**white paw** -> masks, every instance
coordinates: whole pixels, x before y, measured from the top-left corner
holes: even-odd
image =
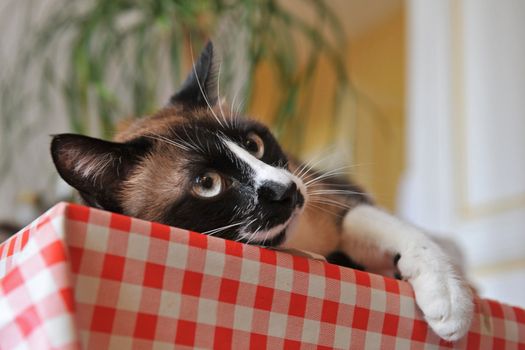
[[[437,335],[448,341],[455,341],[463,337],[469,330],[473,314],[474,307],[472,293],[467,283],[456,275],[451,265],[440,251],[424,248],[427,250],[421,254],[412,254],[402,255],[398,265],[401,274],[406,277],[413,287],[417,303],[422,311],[427,322]]]

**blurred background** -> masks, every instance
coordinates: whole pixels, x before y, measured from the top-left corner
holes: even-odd
[[[189,0],[131,1],[3,0],[0,7],[0,221],[13,226],[27,224],[59,200],[71,198],[71,190],[55,175],[48,149],[51,133],[74,132],[110,139],[120,120],[149,114],[165,103],[189,70],[207,38],[213,39],[222,56],[220,93],[235,109],[268,123],[288,150],[304,159],[321,159],[321,166],[327,169],[351,163],[349,174],[371,192],[379,204],[442,238],[455,240],[463,250],[468,273],[483,296],[525,307],[525,92],[525,2],[520,0],[366,0],[256,0],[193,1]]]

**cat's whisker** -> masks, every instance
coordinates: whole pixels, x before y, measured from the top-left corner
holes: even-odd
[[[325,188],[337,187],[348,188],[350,185],[346,183],[333,183],[324,182],[320,183],[315,183],[307,187],[310,188],[318,187],[322,186]]]
[[[202,234],[209,235],[213,235],[221,231],[234,227],[238,226],[243,224],[245,222],[238,222],[236,223],[224,226],[210,230],[203,232],[202,233]]]
[[[269,233],[270,235],[270,230],[267,230],[265,237],[261,242],[261,245],[265,245],[265,243],[268,239]]]
[[[246,101],[246,100],[247,99],[243,98],[235,109],[235,115],[239,115],[241,114],[240,112],[244,109],[244,105]]]
[[[253,238],[256,233],[258,229],[258,227],[254,232],[250,232],[246,234],[245,238],[246,240],[246,244],[250,244],[250,243],[253,239]]]
[[[342,203],[341,202],[333,201],[317,200],[313,200],[310,202],[315,203],[329,205],[336,206],[338,207],[347,209],[352,207],[351,205]]]
[[[163,136],[156,134],[150,134],[144,136],[159,141],[160,141],[179,148],[186,151],[190,151],[190,148],[182,144],[178,143]]]
[[[233,119],[234,115],[235,117],[235,118],[239,115],[235,114],[234,114],[234,110],[235,102],[237,98],[239,93],[240,93],[240,89],[238,89],[235,93],[232,100],[230,107],[230,113]]]
[[[197,134],[196,137],[197,144],[194,140],[194,144],[190,144],[186,142],[184,143],[186,144],[197,152],[201,152],[204,153],[202,142],[200,139],[199,134]],[[183,125],[182,128],[186,136],[189,140],[192,140],[194,138],[190,137],[190,136],[187,129],[185,125]]]
[[[305,163],[298,169],[303,169],[297,174],[293,174],[300,178],[301,178],[302,175],[305,175],[310,171],[316,166],[324,160],[330,157],[330,153],[335,147],[335,146],[327,148],[324,152],[319,153],[317,156],[315,156],[306,163]],[[316,162],[313,164],[311,163]],[[304,170],[307,169],[306,171]]]
[[[300,178],[304,181],[307,177],[308,173],[310,173],[313,169],[315,165],[316,164],[310,164],[312,165],[308,165],[302,169],[300,173],[297,175],[296,176]],[[304,179],[303,177],[304,175]]]
[[[350,169],[355,167],[357,165],[347,165],[343,166],[331,169],[323,173],[325,174],[329,174],[334,172],[338,172],[346,169]]]
[[[258,218],[255,218],[249,222],[247,222],[249,223],[245,225],[248,226],[254,223],[257,219]]]
[[[351,205],[336,201],[323,199],[312,199],[311,202],[314,203],[329,205],[330,205],[345,209],[349,209],[353,207]]]
[[[346,166],[335,168],[321,174],[319,175],[330,175],[334,172],[337,172],[346,169],[351,169],[364,165],[369,164],[371,163],[361,163],[357,164],[349,165]],[[305,175],[302,179],[305,183],[308,180],[314,180],[312,179],[308,179],[315,174]],[[342,172],[335,175],[347,175],[352,173],[348,171],[344,172]]]
[[[306,175],[319,164],[324,161],[334,156],[333,154],[333,150],[335,150],[337,146],[333,145],[332,146],[325,148],[325,150],[315,156],[306,163],[302,165],[299,169],[302,169],[300,173],[297,176],[294,171],[294,175],[299,177],[304,176],[303,180],[307,179],[307,178],[312,175]],[[358,164],[349,166],[347,167],[353,167],[361,165],[362,164]],[[315,161],[314,165],[312,163]],[[308,170],[305,169],[308,168]]]
[[[315,201],[319,202],[323,201],[329,203],[334,203],[347,206],[349,205],[343,199],[339,200],[340,199],[335,199],[332,197],[328,197],[325,195],[313,194],[309,194],[309,201]]]
[[[249,240],[250,237],[252,233],[250,232],[244,232],[241,236],[239,240],[240,241],[245,241],[242,243],[248,244]]]
[[[311,165],[301,176],[302,181],[305,182],[312,178],[312,176],[314,176],[319,173],[315,170],[315,168],[322,160],[322,159],[317,162]]]
[[[310,195],[337,194],[355,194],[364,195],[367,193],[349,190],[335,189],[328,189],[326,190],[319,190],[309,191],[308,194]]]
[[[340,175],[348,175],[349,171],[340,171],[342,170],[352,168],[356,166],[354,165],[348,165],[350,166],[345,166],[333,169],[327,172],[321,174],[317,177],[314,178],[304,182],[307,187],[308,185],[319,181],[328,177],[334,177]]]
[[[160,135],[156,135],[161,137],[165,140],[169,140],[168,141],[177,143],[186,147],[189,149],[196,150],[196,145],[192,144],[189,143],[181,138],[176,131],[175,132],[171,126],[170,125],[169,130],[171,135],[175,135],[176,139],[177,140],[169,139],[166,137]],[[191,139],[187,133],[186,130],[185,126],[183,126],[183,130],[186,132],[186,136],[190,139]]]
[[[261,226],[263,225],[259,226],[255,233],[254,232],[252,241],[254,241],[256,238],[258,234],[262,229],[263,227]]]
[[[325,173],[318,176],[304,183],[306,187],[319,182],[327,178],[340,176],[341,175],[346,175],[349,173],[345,172],[335,172],[331,173]]]
[[[187,151],[193,150],[198,152],[202,150],[196,145],[188,142],[179,137],[178,136],[176,140],[170,139],[164,136],[154,133],[150,133],[149,135],[145,135],[146,137],[160,141],[175,146],[184,150]],[[186,135],[190,140],[191,138],[188,134],[186,128],[183,127],[183,129],[186,133]]]
[[[240,122],[241,116],[239,112],[239,108],[235,108],[236,101],[241,91],[240,87],[234,94],[232,101],[230,105],[230,116],[232,123],[232,125],[234,128],[239,126]]]
[[[333,215],[339,217],[343,217],[343,215],[336,213],[327,209],[327,208],[310,203],[306,206],[309,207],[311,207],[325,212],[331,215]]]
[[[220,62],[219,65],[218,69],[217,86],[217,92],[218,102],[220,113],[226,126],[227,125],[229,124],[227,119],[225,116],[222,106],[222,102],[220,96],[220,82],[221,68],[222,64]]]
[[[238,239],[236,239],[237,242],[242,240],[251,235],[251,232],[244,232],[243,233],[241,229],[241,234]],[[256,218],[254,218],[244,225],[244,229],[246,229],[253,223],[258,219]]]
[[[221,127],[225,127],[224,126],[221,121],[216,114],[211,105],[205,93],[201,83],[199,80],[194,59],[193,51],[192,49],[192,45],[190,45],[190,50],[192,61],[192,67],[194,75],[195,75],[196,81],[202,96],[204,99],[211,113],[216,120],[221,126]]]
[[[263,225],[259,225],[256,230],[252,233],[248,239],[247,244],[249,244],[253,241],[254,241],[259,231],[261,230],[262,226]]]
[[[298,168],[294,171],[293,175],[297,176],[299,178],[303,177],[301,176],[307,173],[312,169],[314,165],[312,165],[313,161],[317,159],[317,157],[312,159],[306,163],[304,163]]]
[[[318,202],[315,204],[317,204],[321,206],[327,210],[329,210],[326,208],[332,208],[342,210],[340,211],[344,212],[350,209],[349,207],[340,206],[332,203],[328,203]]]
[[[311,173],[309,174],[304,174],[306,175],[302,178],[303,182],[307,183],[308,182],[316,179],[316,176],[322,176],[320,175],[331,174],[329,173],[317,171],[314,169],[310,169]],[[347,172],[343,173],[346,174],[346,173]]]
[[[243,233],[242,233],[236,241],[238,241],[236,242],[242,241],[249,237],[251,233],[252,232],[245,232]]]

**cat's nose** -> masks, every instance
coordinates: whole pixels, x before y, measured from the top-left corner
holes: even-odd
[[[293,207],[297,204],[298,192],[297,186],[293,181],[288,185],[278,183],[276,182],[270,181],[262,184],[262,185],[258,190],[258,196],[260,200],[273,203],[287,204]]]

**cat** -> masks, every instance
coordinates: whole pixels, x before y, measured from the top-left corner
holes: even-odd
[[[219,100],[213,44],[209,41],[179,91],[172,96],[167,105],[151,116],[137,120],[109,141],[73,134],[62,134],[52,137],[51,154],[59,175],[78,192],[87,205],[224,238],[262,246],[300,249],[330,257],[343,256],[368,271],[394,271],[413,286],[417,303],[433,331],[445,340],[454,341],[465,335],[469,328],[473,313],[473,296],[468,285],[440,247],[421,230],[403,222],[375,206],[370,197],[358,186],[349,181],[336,178],[333,173],[320,173],[286,155],[267,127],[258,122],[236,116]]]

